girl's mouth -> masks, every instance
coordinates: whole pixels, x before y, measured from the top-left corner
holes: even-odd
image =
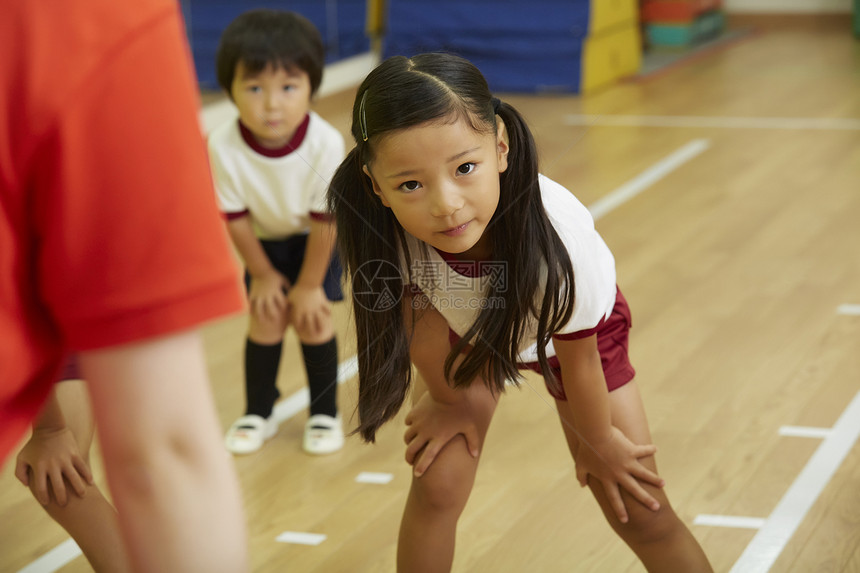
[[[463,224],[456,227],[451,228],[442,232],[444,235],[451,237],[457,236],[461,234],[465,231],[468,226],[470,222],[467,222]]]

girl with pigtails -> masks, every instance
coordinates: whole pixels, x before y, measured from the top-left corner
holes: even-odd
[[[670,506],[657,471],[648,425],[627,350],[630,310],[617,286],[613,256],[596,231],[590,213],[567,189],[540,174],[534,140],[522,117],[513,107],[493,97],[482,74],[469,62],[451,54],[391,57],[369,74],[358,90],[352,114],[352,134],[357,144],[337,170],[328,192],[329,207],[335,213],[340,251],[353,282],[359,365],[359,434],[371,443],[378,428],[399,411],[411,386],[413,407],[406,419],[406,458],[415,470],[400,529],[397,562],[399,572],[449,571],[453,560],[457,521],[471,492],[486,431],[507,381],[518,381],[522,368],[541,372],[554,399],[581,485],[589,487],[611,526],[650,571],[711,571],[701,547]]]

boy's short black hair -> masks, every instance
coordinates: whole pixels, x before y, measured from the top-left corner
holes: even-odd
[[[299,68],[308,74],[311,85],[311,94],[315,93],[321,82],[325,59],[324,47],[319,31],[308,19],[294,12],[266,9],[257,9],[243,13],[229,24],[222,34],[216,54],[216,71],[219,84],[232,97],[231,90],[237,66],[241,62],[248,73],[255,74],[261,72],[269,65],[286,69]]]

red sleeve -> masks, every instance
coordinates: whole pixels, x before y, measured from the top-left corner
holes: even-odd
[[[78,351],[134,341],[193,327],[206,320],[239,310],[242,304],[237,271],[216,204],[203,138],[198,121],[198,100],[185,39],[175,11],[170,11],[127,37],[87,79],[68,102],[40,160],[44,163],[37,188],[43,190],[36,200],[41,245],[37,255],[42,295],[69,347]]]
[[[564,340],[572,340],[583,339],[596,334],[606,322],[606,318],[604,316],[596,326],[592,328],[569,333],[557,333],[552,336],[553,339]]]
[[[227,221],[231,221],[242,218],[250,214],[250,210],[244,209],[246,210],[235,212],[221,212],[222,219]]]
[[[329,223],[334,222],[334,217],[332,213],[327,213],[309,212],[310,220],[325,223]]]

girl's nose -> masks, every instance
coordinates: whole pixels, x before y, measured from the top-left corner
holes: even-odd
[[[460,192],[452,187],[443,185],[432,194],[431,215],[435,217],[448,217],[463,207],[465,202],[464,198]]]

